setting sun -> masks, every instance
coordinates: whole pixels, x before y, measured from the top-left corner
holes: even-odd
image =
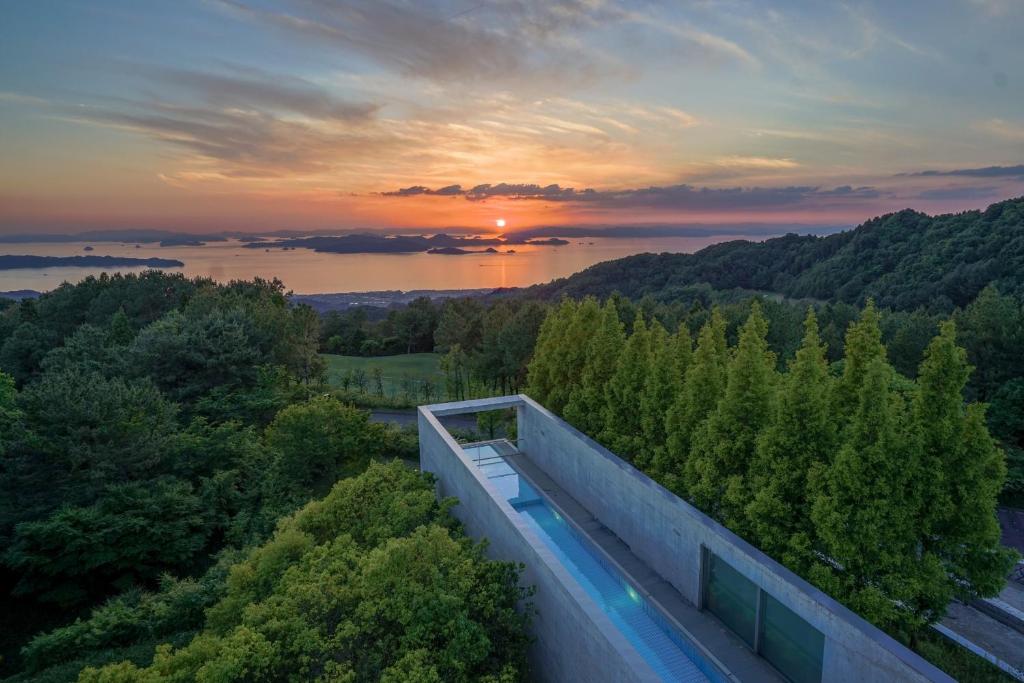
[[[498,228],[504,228],[506,225],[506,220],[502,218],[498,218],[500,219],[496,219],[495,223]]]

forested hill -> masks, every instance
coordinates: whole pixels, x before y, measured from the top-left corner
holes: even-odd
[[[713,245],[694,254],[643,254],[598,264],[567,278],[529,289],[529,293],[546,297],[597,295],[602,298],[616,291],[635,300],[648,294],[661,301],[684,297],[693,286],[708,285],[716,290],[743,289],[771,292],[793,298],[804,298],[861,304],[873,297],[881,307],[908,310],[924,307],[936,311],[948,311],[971,302],[986,285],[994,283],[1002,293],[1024,295],[1024,197],[992,204],[986,210],[931,216],[908,209],[870,220],[852,230],[824,237],[788,235],[763,242],[734,241]]]

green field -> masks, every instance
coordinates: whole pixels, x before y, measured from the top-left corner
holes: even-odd
[[[428,353],[372,357],[346,356],[330,354],[322,354],[327,363],[328,382],[335,387],[341,388],[341,379],[346,373],[362,370],[372,385],[373,368],[381,368],[385,393],[389,395],[401,393],[403,380],[407,377],[418,384],[425,379],[430,379],[439,390],[443,389],[445,378],[440,369],[441,354]]]

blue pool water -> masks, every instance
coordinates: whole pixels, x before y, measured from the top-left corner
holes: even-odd
[[[669,625],[658,611],[647,603],[618,571],[525,480],[518,474],[491,445],[465,447],[466,451],[497,489],[522,516],[583,589],[606,613],[615,625],[664,681],[717,682],[723,679],[712,665],[701,657],[693,643]]]

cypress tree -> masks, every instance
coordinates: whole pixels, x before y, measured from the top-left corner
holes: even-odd
[[[643,464],[645,468],[657,465],[663,461],[666,444],[666,414],[682,391],[683,380],[692,352],[692,344],[688,329],[682,324],[677,333],[670,337],[659,324],[652,328],[650,363],[640,405],[643,442]]]
[[[548,315],[541,327],[534,357],[529,366],[530,392],[533,398],[555,413],[562,414],[572,392],[580,383],[588,341],[596,328],[601,311],[595,300],[590,296],[579,304],[565,298],[560,306]]]
[[[639,407],[644,388],[649,361],[650,345],[650,334],[642,314],[638,313],[634,321],[632,334],[628,338],[616,365],[615,371],[606,386],[605,394],[604,425],[599,439],[620,457],[634,462],[642,447],[642,433]]]
[[[758,441],[750,478],[752,499],[746,510],[753,539],[765,551],[797,570],[806,565],[813,539],[813,526],[810,516],[811,495],[808,489],[809,472],[825,467],[831,460],[837,445],[835,421],[829,407],[833,381],[829,373],[825,347],[820,338],[818,323],[813,309],[809,309],[804,323],[805,331],[801,347],[797,351],[781,383],[777,413]]]
[[[579,385],[572,391],[564,412],[565,419],[582,431],[593,437],[597,438],[603,428],[606,403],[606,387],[616,368],[619,355],[626,341],[626,335],[615,304],[610,298],[601,309],[599,325],[589,339]]]
[[[1006,475],[1004,458],[986,429],[983,405],[964,406],[963,392],[970,373],[966,351],[957,345],[955,323],[948,321],[940,325],[940,332],[929,345],[919,369],[918,389],[913,402],[915,424],[920,436],[921,456],[914,491],[920,502],[919,532],[925,549],[937,553],[944,563],[951,580],[951,588],[965,598],[996,595],[1002,587],[1016,555],[1000,545],[1000,531],[995,514],[997,499]],[[944,605],[920,605],[920,609],[941,615]]]
[[[550,397],[559,378],[558,359],[562,352],[568,327],[575,313],[576,303],[568,298],[564,298],[558,306],[550,310],[541,325],[536,343],[533,357],[528,366],[528,384],[527,393],[540,404],[558,412],[551,404]]]
[[[893,633],[909,635],[928,621],[915,608],[928,593],[938,593],[929,602],[948,600],[945,574],[935,555],[920,551],[916,519],[917,503],[905,495],[916,473],[911,465],[918,460],[915,441],[905,431],[907,418],[904,400],[891,388],[895,373],[883,358],[876,357],[863,367],[857,405],[847,427],[845,441],[823,477],[822,490],[812,505],[812,517],[822,553],[829,559],[810,568],[810,579],[866,618]]]
[[[843,368],[843,374],[836,386],[834,404],[837,415],[845,424],[856,410],[858,405],[860,388],[867,369],[875,359],[886,359],[886,351],[881,341],[880,316],[873,300],[869,299],[857,322],[850,325],[845,336]]]
[[[739,533],[746,533],[745,509],[749,501],[749,486],[747,479],[761,431],[769,424],[774,413],[776,382],[776,356],[769,350],[766,338],[768,325],[759,305],[755,302],[749,317],[741,330],[736,350],[729,364],[725,391],[715,410],[697,432],[685,471],[687,489],[694,503]]]
[[[690,453],[692,436],[695,429],[716,407],[725,386],[728,351],[725,334],[727,325],[717,308],[712,311],[710,319],[700,330],[696,347],[686,371],[682,389],[665,416],[666,446],[655,466],[665,485],[680,495],[686,495],[684,471]]]

